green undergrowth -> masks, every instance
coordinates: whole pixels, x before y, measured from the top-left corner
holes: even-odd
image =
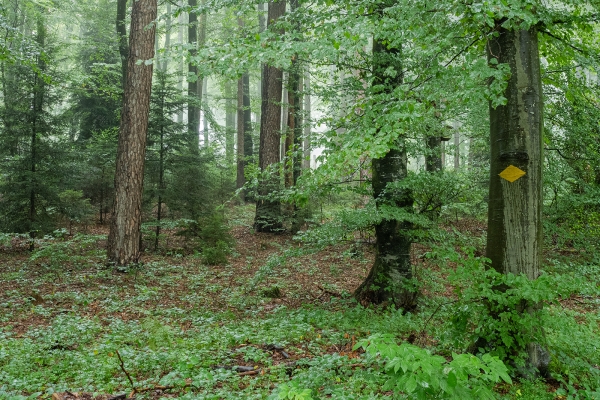
[[[493,289],[500,278],[483,270],[483,261],[456,231],[431,243],[421,258],[427,262],[416,270],[423,294],[416,313],[404,313],[391,307],[361,307],[347,294],[314,298],[306,296],[307,284],[294,281],[294,273],[308,267],[294,262],[297,251],[279,245],[263,267],[248,275],[244,265],[209,266],[201,256],[155,257],[124,274],[106,268],[96,245],[99,237],[77,236],[71,239],[47,239],[34,254],[2,254],[6,267],[0,273],[3,293],[0,297],[0,399],[50,398],[54,392],[125,393],[138,389],[137,399],[160,398],[150,389],[164,386],[163,398],[198,399],[494,399],[600,399],[600,339],[599,290],[595,279],[600,269],[595,258],[568,262],[557,258],[547,263],[543,279],[533,286],[517,277],[502,281],[515,287],[508,297],[495,297],[508,303],[534,299],[545,304],[539,315],[545,328],[542,340],[551,355],[550,378],[543,380],[515,380],[513,359],[492,347],[467,355],[466,348],[480,334],[489,339],[510,340],[512,329],[489,318],[479,298],[499,296]],[[344,266],[331,263],[328,269],[343,271]],[[511,324],[528,322],[511,315]],[[317,282],[324,288],[332,288],[328,282]],[[281,263],[272,260],[285,252]]]

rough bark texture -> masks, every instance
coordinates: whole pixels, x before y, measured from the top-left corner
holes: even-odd
[[[368,276],[355,292],[355,297],[362,303],[380,303],[390,301],[406,311],[415,308],[418,293],[410,285],[409,281],[412,277],[412,269],[410,257],[411,240],[409,232],[410,224],[405,221],[383,219],[376,227],[377,252],[375,261]],[[402,189],[390,190],[387,186],[392,183],[400,181],[407,176],[407,157],[401,131],[395,144],[384,157],[372,160],[372,176],[373,194],[378,206],[387,205],[402,208],[412,212],[413,200],[410,190]],[[400,49],[391,49],[376,39],[373,46],[374,80],[375,85],[385,84],[387,91],[391,93],[396,86],[402,83],[402,74],[401,53]],[[398,73],[396,77],[392,78],[385,72],[390,68],[395,68]]]
[[[108,262],[118,266],[125,266],[139,262],[140,255],[140,245],[141,209],[147,131],[153,66],[142,63],[137,65],[138,60],[148,60],[154,58],[154,47],[155,27],[151,23],[155,20],[157,13],[157,0],[138,0],[133,3],[129,44],[128,71],[120,126],[115,175],[115,193],[112,218],[108,242]]]
[[[281,206],[280,201],[267,197],[279,189],[279,175],[277,170],[269,170],[280,161],[281,115],[281,107],[283,70],[264,64],[262,74],[262,98],[259,155],[259,166],[260,170],[269,174],[259,181],[258,190],[258,197],[254,227],[259,232],[276,232],[282,230],[281,215]],[[268,26],[272,25],[278,18],[284,14],[286,5],[285,1],[269,2],[268,19]]]
[[[491,261],[492,267],[502,273],[524,274],[532,281],[538,277],[543,243],[541,218],[542,202],[542,96],[537,32],[535,28],[528,30],[509,30],[499,27],[499,36],[488,43],[488,56],[510,66],[511,74],[505,94],[508,104],[490,109],[491,163],[490,176],[487,247],[486,255]],[[537,344],[531,342],[528,348],[530,368],[545,372],[549,359],[546,352]],[[511,164],[527,173],[512,183],[498,175]],[[529,309],[539,306],[532,304]]]

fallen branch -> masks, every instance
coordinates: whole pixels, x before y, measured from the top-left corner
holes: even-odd
[[[131,393],[135,394],[136,392],[136,390],[134,386],[134,383],[130,375],[124,366],[124,362],[118,350],[116,350],[116,353],[118,357],[120,363],[120,367],[127,377],[130,383],[133,390],[133,392]],[[133,395],[128,396],[131,397],[133,397]]]
[[[336,292],[326,289],[319,285],[317,285],[318,288],[325,293],[335,297],[341,298],[342,296],[342,295]]]

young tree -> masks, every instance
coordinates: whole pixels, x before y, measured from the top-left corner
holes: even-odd
[[[115,178],[115,192],[112,217],[108,242],[108,262],[118,266],[127,266],[138,262],[141,254],[140,244],[141,210],[146,144],[153,66],[146,62],[154,57],[155,26],[151,25],[157,17],[157,0],[138,0],[133,3],[131,22],[127,74],[118,145]]]
[[[280,201],[269,197],[279,189],[279,174],[272,169],[280,162],[281,118],[281,106],[283,71],[279,68],[264,64],[262,75],[262,99],[259,156],[259,167],[264,176],[259,180],[258,193],[254,226],[258,232],[276,232],[282,229]],[[267,26],[271,26],[285,13],[286,1],[282,0],[277,2],[269,2]]]

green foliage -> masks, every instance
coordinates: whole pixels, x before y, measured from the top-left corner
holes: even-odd
[[[374,335],[357,343],[354,348],[362,348],[372,356],[380,356],[385,362],[385,369],[390,376],[383,389],[407,394],[410,398],[427,399],[433,398],[452,399],[496,399],[491,389],[493,385],[502,381],[512,383],[507,367],[496,357],[489,354],[483,354],[480,358],[467,354],[452,354],[452,361],[448,361],[443,357],[431,354],[428,350],[405,343],[398,345],[393,335]]]
[[[89,199],[83,198],[83,191],[67,190],[58,194],[60,204],[59,213],[68,220],[70,230],[73,222],[88,224],[93,216],[93,210]]]

